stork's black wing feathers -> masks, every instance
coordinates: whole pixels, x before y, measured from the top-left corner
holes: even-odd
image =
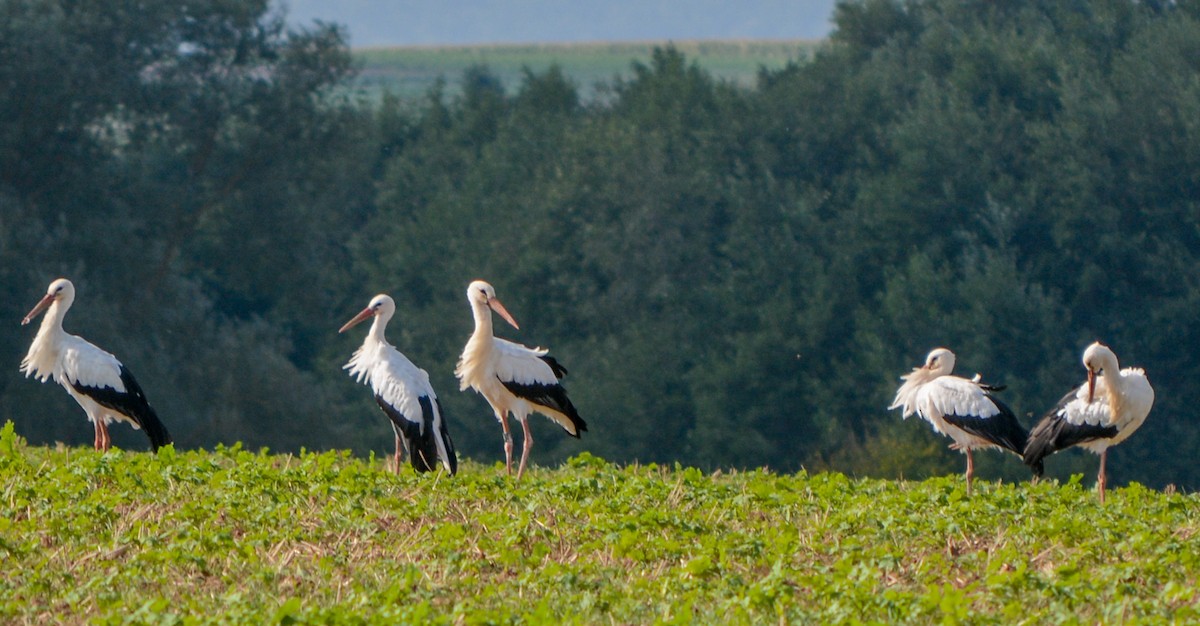
[[[433,422],[434,418],[433,408],[431,400],[428,396],[419,396],[418,401],[422,411],[422,422],[419,432],[419,436],[410,440],[410,461],[415,470],[421,472],[432,471],[437,465],[438,456]]]
[[[553,357],[547,354],[539,357],[542,360],[549,365],[556,378],[560,380],[564,378],[568,373],[567,369]]]
[[[76,392],[87,396],[105,408],[118,412],[129,417],[146,433],[154,450],[173,442],[171,437],[154,410],[149,404],[143,391],[131,373],[124,365],[120,365],[119,376],[126,391],[121,392],[109,386],[99,387],[84,385],[77,381],[68,381]]]
[[[429,456],[429,449],[432,445],[432,439],[426,434],[432,429],[431,425],[432,419],[431,407],[428,397],[422,396],[419,400],[423,415],[421,422],[410,420],[381,396],[376,393],[375,398],[377,403],[390,420],[396,433],[402,440],[405,449],[408,454],[412,467],[419,472],[426,472],[431,470],[436,459],[436,448],[433,449],[433,455]],[[423,423],[429,423],[430,427],[423,427]]]
[[[1077,392],[1073,390],[1064,396],[1039,422],[1031,432],[1024,453],[1024,461],[1038,477],[1044,472],[1043,459],[1057,451],[1094,440],[1115,437],[1119,430],[1114,426],[1104,426],[1096,424],[1072,424],[1059,414],[1076,396]]]
[[[420,422],[410,420],[377,394],[375,398],[377,403],[389,418],[397,435],[401,438],[412,467],[419,472],[428,472],[436,468],[438,461],[438,451],[435,437],[442,437],[447,454],[451,474],[456,473],[457,467],[456,454],[446,426],[445,415],[441,410],[440,401],[431,400],[429,396],[420,396],[418,400],[422,413]],[[434,430],[433,402],[437,402],[438,412],[442,417],[440,428]]]
[[[500,380],[504,387],[516,396],[537,405],[548,408],[563,414],[570,420],[575,428],[575,433],[566,432],[579,439],[580,433],[587,430],[587,426],[568,397],[565,388],[559,384],[524,384]]]
[[[949,423],[1020,456],[1024,451],[1028,437],[1027,431],[1022,427],[1009,407],[990,393],[984,393],[985,397],[997,407],[999,413],[989,417],[984,417],[968,415],[964,416],[951,414],[942,417]]]

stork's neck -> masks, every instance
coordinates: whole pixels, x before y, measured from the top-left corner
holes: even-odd
[[[494,373],[488,368],[492,363],[495,346],[492,323],[489,307],[485,303],[470,299],[475,324],[475,328],[468,340],[454,372],[460,381],[460,391],[472,387],[480,389],[482,385],[491,385],[495,380]]]
[[[57,345],[66,334],[63,328],[62,323],[69,306],[62,306],[62,301],[54,301],[47,309],[40,324],[36,338],[43,340],[50,340],[52,344]]]
[[[385,335],[386,328],[391,315],[376,315],[374,319],[367,335],[368,340],[378,344],[388,345]]]
[[[1110,354],[1105,354],[1100,356],[1100,368],[1107,387],[1113,392],[1123,392],[1125,387],[1126,382],[1121,375],[1119,363],[1115,356]]]
[[[472,338],[490,338],[494,336],[494,333],[491,310],[486,303],[472,301],[472,306],[475,328]]]
[[[1123,409],[1124,399],[1127,394],[1127,382],[1121,374],[1119,362],[1112,353],[1100,355],[1100,364],[1104,386],[1110,410],[1114,416],[1120,415]]]

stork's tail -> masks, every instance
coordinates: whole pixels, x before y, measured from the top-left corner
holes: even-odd
[[[424,473],[434,470],[437,465],[437,451],[436,442],[432,434],[427,432],[425,435],[417,434],[415,436],[405,435],[410,453],[410,462],[415,471]],[[426,423],[427,429],[432,428],[432,424]]]
[[[421,416],[422,423],[417,423],[406,420],[401,420],[403,424],[403,436],[406,441],[409,452],[411,466],[418,472],[429,472],[436,468],[438,457],[436,440],[434,434],[434,416],[433,405],[429,396],[422,396],[418,399],[421,407]]]
[[[445,467],[451,476],[457,472],[457,459],[454,445],[448,431],[446,416],[439,401],[435,400],[440,421],[438,429],[434,434],[439,455]]]
[[[151,443],[153,450],[157,451],[160,448],[173,443],[173,441],[165,426],[158,417],[153,408],[147,405],[144,410],[138,415],[134,416],[138,421],[141,427],[147,435]]]
[[[422,428],[420,424],[403,420],[392,420],[392,426],[396,435],[400,438],[405,451],[408,455],[411,466],[418,472],[428,472],[436,467],[437,451],[433,438],[422,434]]]
[[[376,399],[379,405],[389,417],[396,435],[402,439],[413,469],[418,472],[429,472],[435,469],[440,461],[449,473],[453,475],[457,469],[457,458],[441,410],[440,402],[427,396],[418,398],[422,411],[420,423],[408,420],[398,413],[377,394]],[[436,402],[437,412],[433,411]]]
[[[1055,445],[1056,434],[1053,427],[1055,420],[1048,418],[1038,423],[1030,434],[1023,453],[1023,461],[1030,468],[1034,475],[1040,477],[1044,472],[1044,464],[1043,459],[1059,450]]]
[[[429,472],[436,469],[440,461],[449,474],[454,475],[457,470],[457,460],[452,441],[443,423],[440,428],[436,428],[431,422],[425,422],[425,433],[420,433],[420,428],[415,425],[400,434],[405,439],[409,452],[411,466],[418,472]]]
[[[580,433],[588,430],[587,425],[574,406],[564,394],[562,411],[570,423],[571,427],[569,429],[565,423],[560,423],[568,433],[577,438],[580,438]]]
[[[541,386],[541,397],[531,397],[535,403],[545,406],[561,414],[561,418],[557,415],[550,415],[551,419],[556,422],[574,437],[580,438],[580,433],[587,430],[587,425],[567,396],[565,389],[560,384]],[[547,354],[538,357],[549,366],[557,379],[562,380],[568,373],[567,369],[553,357]],[[539,386],[530,386],[531,390]]]

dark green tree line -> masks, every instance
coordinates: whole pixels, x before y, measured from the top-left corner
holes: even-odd
[[[0,71],[17,88],[0,96],[0,110],[19,122],[0,130],[0,291],[6,316],[16,321],[54,274],[69,274],[80,283],[79,312],[68,325],[120,355],[136,370],[183,446],[235,441],[287,449],[330,446],[384,450],[389,439],[381,414],[339,368],[360,338],[332,332],[376,292],[391,292],[399,307],[389,338],[432,376],[462,453],[498,459],[500,432],[481,398],[459,393],[451,370],[472,325],[463,290],[474,277],[491,280],[523,328],[502,333],[524,343],[549,345],[571,372],[566,386],[593,428],[577,443],[539,420],[538,462],[551,463],[585,448],[614,460],[733,466],[809,467],[912,477],[957,470],[958,460],[926,426],[884,411],[902,375],[939,344],[956,350],[962,372],[1009,385],[1004,396],[1028,425],[1084,376],[1079,353],[1093,339],[1108,342],[1126,364],[1146,367],[1159,395],[1149,421],[1109,459],[1114,480],[1200,485],[1185,453],[1196,443],[1191,347],[1197,340],[1200,167],[1200,4],[1115,1],[1058,3],[865,0],[839,3],[832,38],[814,57],[762,75],[751,90],[718,82],[669,46],[586,100],[561,69],[528,73],[512,96],[484,66],[466,73],[457,97],[437,87],[419,101],[351,102],[344,87],[354,70],[341,31],[331,26],[289,33],[264,4],[165,3],[114,10],[49,1],[4,3]],[[13,375],[0,380],[0,412],[34,440],[82,441],[70,401]],[[981,472],[1014,480],[1028,475],[1014,459],[981,454]],[[0,335],[0,348],[16,369],[30,332]],[[1051,461],[1051,472],[1094,471],[1094,460],[1071,453]]]
[[[4,307],[15,328],[1,339],[6,362],[17,363],[30,336],[15,331],[22,309],[58,274],[76,281],[80,299],[66,326],[119,355],[136,372],[182,446],[241,440],[250,445],[300,446],[309,442],[313,426],[326,419],[332,400],[312,366],[316,337],[332,322],[311,316],[336,291],[349,258],[341,242],[354,225],[344,218],[368,199],[358,187],[369,164],[362,112],[331,96],[351,68],[342,32],[332,26],[287,33],[281,17],[266,14],[267,2],[38,2],[4,1],[0,67],[6,87],[0,101],[6,121],[0,156],[6,209],[3,220]],[[14,371],[0,383],[2,413],[38,439],[81,440],[75,406],[62,393],[19,380]]]

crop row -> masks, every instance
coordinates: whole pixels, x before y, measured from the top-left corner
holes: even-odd
[[[1197,500],[1191,496],[1159,493],[1136,485],[1114,491],[1105,506],[1076,481],[1013,484],[979,483],[969,499],[959,476],[917,482],[853,479],[837,473],[702,472],[693,468],[612,464],[584,453],[556,469],[535,468],[519,483],[503,475],[501,468],[466,461],[457,476],[385,473],[381,460],[355,458],[341,451],[284,455],[224,446],[211,451],[140,453],[26,446],[8,427],[0,434],[0,623],[371,623],[390,621],[449,623],[604,623],[921,622],[1066,623],[1197,620],[1200,545]]]

